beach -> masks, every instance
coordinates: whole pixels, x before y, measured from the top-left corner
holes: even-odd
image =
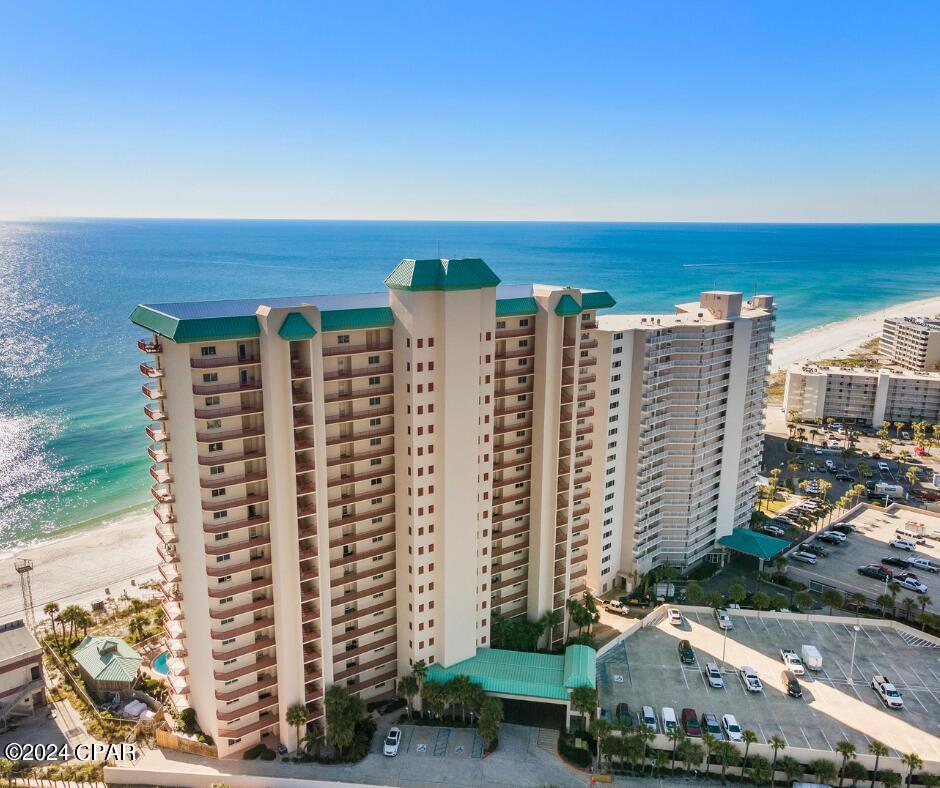
[[[771,363],[771,372],[783,370],[793,364],[827,358],[841,358],[847,356],[868,340],[880,334],[884,318],[888,316],[907,316],[914,317],[935,316],[940,314],[940,296],[926,299],[906,302],[844,320],[827,324],[775,341]]]
[[[107,596],[117,597],[126,592],[131,595],[146,595],[152,593],[140,588],[141,583],[158,578],[156,544],[153,516],[149,509],[145,508],[86,528],[21,549],[0,559],[0,622],[24,615],[19,576],[15,571],[14,558],[30,558],[34,564],[31,581],[35,609],[38,618],[46,602],[54,600],[62,606],[73,603],[88,605]],[[924,316],[940,314],[940,296],[900,304],[815,328],[775,341],[771,370],[778,371],[798,362],[845,356],[869,339],[879,334],[884,317],[888,315]]]

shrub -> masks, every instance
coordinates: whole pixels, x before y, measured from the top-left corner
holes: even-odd
[[[263,761],[272,761],[276,759],[276,753],[269,748],[265,747],[264,748],[260,755],[260,759]]]
[[[564,760],[573,765],[580,768],[587,768],[591,762],[591,756],[588,750],[580,748],[571,743],[564,738],[559,738],[558,747],[559,754]]]
[[[266,749],[265,745],[259,743],[245,751],[243,755],[243,760],[254,760],[260,757],[263,750]]]

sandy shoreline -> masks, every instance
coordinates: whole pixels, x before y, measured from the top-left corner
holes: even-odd
[[[906,302],[844,320],[831,323],[801,332],[795,335],[775,341],[771,365],[772,372],[785,369],[792,364],[823,358],[840,358],[846,356],[866,341],[881,333],[882,322],[886,316],[932,316],[940,314],[940,296]]]
[[[115,598],[125,592],[132,595],[147,595],[138,587],[142,582],[158,578],[156,544],[153,517],[148,507],[137,511],[118,516],[113,520],[24,548],[0,559],[0,622],[23,616],[20,580],[14,568],[14,558],[30,558],[34,563],[31,582],[36,615],[42,617],[41,609],[48,601],[55,600],[62,606],[72,603],[87,605],[106,596],[105,589]],[[901,304],[822,326],[776,341],[771,366],[774,372],[793,364],[814,359],[845,356],[879,332],[885,315],[923,316],[940,314],[940,296]]]

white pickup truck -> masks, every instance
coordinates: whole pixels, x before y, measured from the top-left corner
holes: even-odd
[[[903,708],[903,700],[901,694],[891,682],[884,675],[876,674],[871,681],[871,687],[879,696],[885,706],[894,709],[898,709]]]
[[[801,676],[805,673],[802,661],[795,651],[788,649],[781,649],[780,654],[783,661],[787,669],[793,672],[797,676]]]

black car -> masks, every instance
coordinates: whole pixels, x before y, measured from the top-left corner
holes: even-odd
[[[877,564],[865,565],[857,568],[858,574],[865,576],[874,578],[881,581],[888,579],[892,577],[891,571]]]
[[[908,568],[908,564],[907,559],[890,556],[881,558],[881,565],[903,568]]]
[[[811,553],[820,557],[825,557],[829,555],[829,551],[822,547],[814,543],[810,544],[803,545],[803,550]]]
[[[840,524],[832,526],[831,530],[838,531],[848,536],[854,532],[854,529],[850,525]]]
[[[816,538],[820,541],[825,541],[833,544],[840,545],[844,541],[828,533],[823,533]]]
[[[680,660],[683,664],[695,664],[696,662],[695,654],[688,640],[681,640],[678,645],[678,652]]]
[[[840,473],[836,475],[836,480],[846,482],[851,482],[853,479],[853,477],[845,473]]]
[[[629,709],[628,703],[619,703],[616,708],[616,718],[619,720],[623,720],[628,727],[632,727],[634,721],[633,714]]]
[[[802,698],[802,689],[796,676],[792,671],[787,670],[782,672],[782,680],[788,696],[796,698]]]

